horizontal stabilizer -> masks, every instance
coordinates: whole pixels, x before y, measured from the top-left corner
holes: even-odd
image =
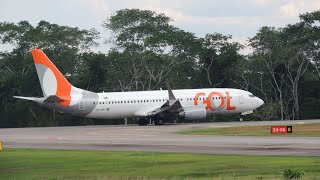
[[[26,100],[33,101],[37,102],[40,98],[33,97],[29,97],[17,96],[12,96],[15,98]]]
[[[45,99],[44,102],[58,103],[64,101],[68,100],[55,95],[51,95]]]

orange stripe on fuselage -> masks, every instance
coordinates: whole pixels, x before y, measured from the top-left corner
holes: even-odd
[[[64,106],[69,106],[71,101],[71,95],[70,97],[71,89],[71,85],[56,67],[44,53],[42,50],[37,49],[33,49],[32,51],[32,55],[34,60],[34,63],[39,64],[41,64],[47,67],[52,71],[56,78],[57,82],[57,90],[55,95],[58,96],[63,99],[67,99],[66,100],[57,104]]]

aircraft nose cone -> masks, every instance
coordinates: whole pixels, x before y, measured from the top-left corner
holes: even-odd
[[[257,103],[258,107],[261,107],[264,103],[264,101],[262,99],[258,98],[257,99]]]

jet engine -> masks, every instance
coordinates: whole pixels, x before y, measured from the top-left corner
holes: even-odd
[[[207,114],[206,113],[206,109],[202,107],[185,107],[185,109],[184,107],[180,113],[179,112],[179,117],[180,117],[184,120],[201,120],[206,119]]]

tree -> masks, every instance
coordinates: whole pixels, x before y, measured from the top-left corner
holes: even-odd
[[[250,39],[250,43],[254,50],[254,56],[263,61],[272,81],[272,86],[275,91],[275,97],[279,100],[281,112],[281,119],[286,118],[285,115],[292,119],[299,119],[300,106],[299,86],[301,83],[305,74],[309,71],[311,64],[315,69],[315,71],[319,73],[318,67],[319,47],[319,36],[316,32],[320,28],[313,24],[315,20],[320,20],[318,19],[319,12],[314,12],[312,13],[307,13],[300,16],[301,22],[294,24],[290,24],[283,28],[262,27],[259,31],[256,36]]]
[[[186,32],[170,24],[171,19],[163,14],[157,14],[153,11],[134,9],[124,9],[117,12],[113,15],[104,23],[104,27],[111,31],[113,35],[113,42],[116,47],[107,55],[114,58],[115,70],[112,72],[116,75],[122,72],[123,76],[117,76],[116,82],[122,91],[131,90],[147,90],[156,89],[165,85],[165,81],[174,84],[175,76],[183,77],[184,81],[190,80],[189,74],[177,66],[186,65],[192,69],[194,64],[194,60],[196,49],[200,44],[192,33]],[[124,64],[126,68],[124,69]]]
[[[21,102],[12,98],[13,95],[34,96],[42,96],[41,90],[34,66],[30,51],[33,48],[42,48],[62,72],[69,78],[76,79],[82,63],[80,56],[80,52],[87,52],[91,46],[96,45],[95,39],[98,38],[98,33],[94,30],[82,30],[65,26],[60,26],[56,24],[52,24],[45,21],[41,21],[35,27],[26,21],[22,21],[16,24],[4,22],[0,23],[0,42],[3,44],[9,43],[15,48],[10,52],[0,52],[0,78],[1,86],[0,101],[2,104],[0,111],[1,117],[0,126],[12,127],[46,125],[58,125],[59,118],[55,123],[52,115],[49,111],[45,111],[32,103],[24,102],[27,105],[22,105]],[[63,122],[68,122],[67,117]],[[43,116],[43,112],[47,113]],[[75,118],[71,116],[69,119]],[[50,115],[50,118],[45,118]]]
[[[228,87],[230,82],[229,83],[231,76],[235,73],[231,73],[234,71],[236,63],[243,57],[239,54],[239,51],[243,46],[238,43],[234,42],[228,42],[231,40],[231,36],[227,36],[217,33],[212,34],[208,34],[203,38],[199,39],[202,43],[201,50],[199,53],[199,67],[204,71],[201,73],[205,74],[205,77],[209,83],[202,86],[207,87]]]
[[[302,14],[299,16],[301,20],[301,22],[295,25],[289,27],[288,30],[293,32],[295,35],[296,41],[297,43],[302,42],[303,45],[304,43],[304,56],[310,61],[311,65],[315,68],[315,72],[318,76],[318,81],[320,78],[320,70],[319,72],[320,66],[320,36],[319,32],[320,28],[319,24],[320,20],[320,11],[314,11],[314,12]]]

